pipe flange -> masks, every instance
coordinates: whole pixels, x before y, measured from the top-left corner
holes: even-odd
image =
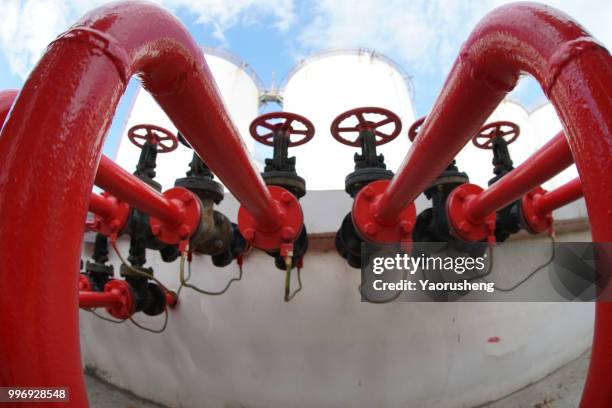
[[[93,221],[89,226],[93,230],[108,237],[117,237],[126,226],[128,221],[130,210],[130,205],[117,199],[117,198],[106,192],[102,192],[101,194],[105,199],[113,202],[114,211],[112,215],[108,217],[103,217],[97,214],[94,214]]]
[[[113,279],[106,283],[103,291],[108,293],[113,292],[119,294],[121,300],[120,305],[105,308],[108,313],[115,318],[124,320],[127,319],[133,315],[135,306],[131,288],[128,282],[118,279]]]
[[[390,183],[390,180],[379,180],[371,183],[360,190],[354,201],[352,212],[353,223],[358,233],[366,241],[378,243],[395,243],[412,240],[412,230],[416,221],[416,208],[413,202],[409,204],[398,214],[396,219],[392,224],[382,223],[377,217],[377,206],[380,199]]]
[[[467,208],[469,201],[484,191],[481,187],[474,184],[466,183],[455,188],[448,197],[447,202],[447,217],[449,222],[449,226],[453,235],[465,241],[472,242],[477,242],[485,240],[495,232],[496,215],[494,212],[480,220],[471,219],[468,215]]]
[[[238,214],[238,227],[240,232],[247,242],[254,247],[266,251],[279,250],[283,244],[292,243],[296,240],[303,228],[303,215],[301,207],[297,198],[287,190],[278,186],[271,185],[267,186],[275,205],[279,208],[281,215],[281,226],[275,230],[271,231],[264,230],[259,227],[256,219],[241,205]]]
[[[89,278],[86,274],[80,272],[79,276],[78,287],[79,291],[92,291],[93,289],[91,282]]]
[[[528,231],[533,234],[538,234],[550,230],[553,224],[553,219],[552,212],[542,213],[537,211],[536,207],[536,203],[547,191],[541,187],[538,187],[522,197],[520,207],[520,217],[522,226]]]
[[[172,245],[188,240],[196,231],[200,225],[201,211],[201,204],[196,194],[182,187],[176,187],[162,193],[162,195],[179,206],[182,217],[181,221],[176,224],[167,224],[158,219],[153,217],[149,217],[149,222],[152,234],[161,242]]]

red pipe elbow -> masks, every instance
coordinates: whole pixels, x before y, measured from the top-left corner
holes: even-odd
[[[50,45],[24,85],[2,130],[0,138],[0,161],[3,167],[0,177],[0,286],[8,293],[20,293],[28,307],[24,308],[10,297],[0,297],[0,326],[10,331],[12,336],[0,336],[0,353],[4,358],[0,373],[0,385],[45,386],[61,384],[71,388],[71,398],[67,406],[85,407],[87,400],[82,374],[78,327],[77,283],[73,271],[78,268],[85,218],[102,145],[117,105],[132,75],[139,74],[145,87],[154,97],[195,150],[249,212],[266,229],[281,228],[279,211],[244,146],[225,109],[200,48],[177,19],[155,5],[133,1],[108,4],[90,12]],[[41,180],[51,180],[34,189],[30,185]],[[62,337],[61,342],[47,340]],[[31,322],[38,322],[34,331]]]

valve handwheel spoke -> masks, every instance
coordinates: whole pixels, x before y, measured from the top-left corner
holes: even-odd
[[[258,117],[252,122],[249,129],[252,137],[260,143],[270,146],[274,146],[274,136],[279,133],[289,139],[288,147],[293,147],[305,144],[313,138],[315,132],[314,125],[306,118],[300,115],[288,112],[272,112]],[[295,122],[299,123],[301,127],[295,128],[293,124]],[[259,128],[263,128],[268,131],[259,133]],[[292,138],[293,135],[297,136],[293,141]]]
[[[401,130],[401,120],[397,115],[387,109],[375,107],[363,107],[346,111],[335,118],[331,125],[331,134],[336,140],[343,144],[355,147],[361,147],[361,132],[373,132],[376,138],[376,146],[390,142],[398,136]],[[384,116],[383,119],[376,121],[367,120],[365,116],[370,114]],[[341,126],[348,118],[356,118],[357,125]],[[380,128],[392,124],[393,128],[387,132],[382,131]],[[345,134],[356,133],[354,137],[349,138],[342,135]]]
[[[482,127],[479,133],[472,138],[472,143],[477,147],[481,149],[492,149],[494,139],[499,138],[503,138],[508,145],[514,142],[518,137],[520,133],[520,130],[517,124],[507,121],[499,121],[497,122],[493,122]]]
[[[178,145],[178,141],[175,135],[166,129],[152,124],[138,124],[129,129],[128,134],[129,140],[137,147],[142,148],[146,142],[156,145],[158,153],[167,153],[176,149]],[[141,134],[143,130],[145,134]]]

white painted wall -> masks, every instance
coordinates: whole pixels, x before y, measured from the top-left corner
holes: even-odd
[[[128,323],[120,325],[104,322],[82,311],[80,325],[84,362],[107,380],[138,395],[169,406],[194,407],[428,407],[447,408],[475,406],[511,393],[544,376],[580,354],[589,346],[592,333],[593,303],[398,303],[383,305],[361,303],[357,289],[360,279],[359,271],[349,268],[333,250],[310,250],[302,273],[304,288],[288,305],[282,301],[283,273],[273,267],[271,257],[257,250],[245,259],[243,280],[234,284],[226,295],[219,297],[203,296],[188,290],[183,291],[180,305],[171,311],[168,329],[161,335],[147,334]],[[196,255],[193,268],[193,283],[209,288],[221,288],[237,271],[235,264],[223,269],[214,268],[206,257]],[[168,265],[151,253],[151,262],[158,276],[173,290],[178,283],[178,262]],[[525,259],[518,240],[515,259],[508,271],[524,273],[544,261],[548,254]],[[152,327],[161,326],[162,318],[137,315],[138,321]],[[559,237],[571,240],[588,239],[588,233],[584,232]],[[542,282],[535,278],[524,289],[531,289]],[[488,338],[500,337],[499,343],[489,343]],[[127,252],[126,242],[121,242],[121,250]]]

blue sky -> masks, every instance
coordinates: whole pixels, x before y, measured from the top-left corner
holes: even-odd
[[[433,104],[461,44],[479,19],[489,11],[507,1],[499,0],[343,0],[158,0],[161,5],[176,14],[200,44],[224,49],[237,55],[254,69],[268,88],[276,78],[276,83],[282,83],[283,78],[299,60],[324,49],[358,47],[374,49],[396,61],[410,75],[414,91],[414,103],[417,116],[425,115]],[[46,45],[87,11],[105,2],[97,0],[0,0],[0,13],[3,17],[3,24],[0,28],[0,89],[20,88]],[[586,27],[607,47],[612,43],[612,2],[600,0],[551,0],[546,2],[573,16]],[[532,109],[546,101],[534,80],[522,80],[511,96]],[[105,147],[106,152],[114,151],[114,146],[136,87],[132,83],[119,108]]]

